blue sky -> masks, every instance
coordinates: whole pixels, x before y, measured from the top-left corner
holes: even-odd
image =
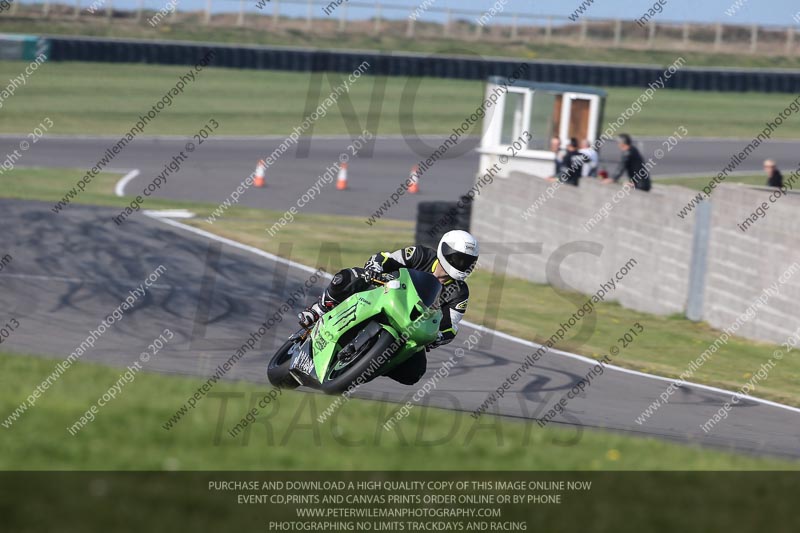
[[[659,18],[672,21],[726,22],[750,24],[754,23],[784,25],[792,24],[792,16],[800,11],[800,3],[796,0],[740,0],[743,4],[733,17],[725,13],[738,0],[663,0],[667,3]],[[595,0],[586,12],[588,16],[632,19],[637,18],[653,5],[655,0]],[[585,0],[534,1],[530,0],[507,0],[505,11],[513,11],[537,14],[549,14],[566,16],[572,13]],[[459,7],[484,11],[494,4],[496,0],[436,0],[433,6],[454,8]],[[388,2],[406,4],[415,6],[421,3],[416,0],[387,0]]]
[[[793,20],[794,15],[800,16],[800,2],[796,0],[661,0],[667,4],[657,20],[676,21],[717,22],[743,24],[793,25],[800,28],[800,24]],[[635,19],[645,13],[656,0],[595,0],[585,13],[590,17]],[[554,15],[567,16],[577,9],[585,0],[538,1],[530,0],[506,0],[505,14],[516,12],[539,15]],[[480,11],[488,10],[493,4],[504,0],[428,0],[434,8],[466,9]],[[383,0],[384,4],[404,6],[401,10],[390,12],[392,18],[406,18],[411,11],[422,4],[424,0]],[[213,11],[239,11],[239,0],[212,0]],[[281,2],[281,13],[305,17],[307,7],[303,5],[291,5]],[[206,6],[206,0],[178,0],[179,9],[201,10]],[[368,18],[374,14],[374,9],[361,9],[350,6],[347,14],[352,18]],[[112,0],[115,8],[132,8],[138,5],[139,0]],[[145,5],[152,9],[161,9],[169,0],[145,0]],[[256,12],[256,0],[243,0],[246,12]],[[726,15],[726,11],[738,2],[742,5],[733,16]],[[423,20],[440,19],[443,15],[431,12],[423,16]],[[313,8],[316,16],[324,16],[321,4]],[[81,0],[82,7],[87,7],[95,0]],[[265,11],[272,14],[273,6],[268,6]],[[374,0],[357,0],[372,4]],[[22,3],[30,3],[35,0],[22,0]],[[71,4],[73,0],[59,0]],[[339,17],[338,11],[330,16]]]
[[[800,10],[800,3],[796,0],[742,0],[742,5],[732,17],[725,12],[734,5],[737,0],[666,0],[666,5],[658,18],[667,21],[685,21],[771,24],[786,25],[791,23],[792,16]],[[630,0],[596,0],[587,12],[589,16],[617,18],[637,18],[653,5],[654,1]],[[574,11],[582,0],[564,0],[557,2],[540,2],[509,0],[509,6],[520,7],[534,5],[534,12],[552,11],[557,14],[566,15]],[[461,2],[479,5],[486,4],[477,0]]]

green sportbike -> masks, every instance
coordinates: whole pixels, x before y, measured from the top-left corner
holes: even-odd
[[[269,362],[267,372],[271,385],[283,388],[311,387],[329,394],[338,394],[383,375],[437,339],[442,314],[438,307],[438,301],[443,285],[430,273],[415,270],[401,269],[372,280],[376,288],[354,294],[323,315],[311,329],[303,329],[292,335],[279,349]]]

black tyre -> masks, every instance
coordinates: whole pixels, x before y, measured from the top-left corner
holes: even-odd
[[[268,365],[267,372],[267,376],[269,381],[273,386],[284,389],[294,389],[300,385],[289,373],[289,369],[291,361],[290,351],[296,341],[295,339],[289,339],[283,344],[271,359]]]
[[[367,382],[381,375],[381,370],[391,359],[394,353],[387,353],[377,370],[371,373],[367,372],[373,360],[381,356],[395,341],[394,337],[388,332],[382,329],[368,344],[350,358],[346,367],[336,370],[336,366],[339,362],[338,355],[331,363],[326,378],[321,387],[326,394],[342,394],[363,375],[362,381]]]
[[[418,204],[417,211],[418,215],[424,215],[426,214],[439,216],[447,212],[457,204],[455,202],[437,201],[432,201],[428,202],[421,202]]]

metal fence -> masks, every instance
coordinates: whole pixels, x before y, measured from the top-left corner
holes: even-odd
[[[511,42],[661,50],[688,50],[769,55],[796,55],[800,53],[794,26],[734,25],[665,21],[657,18],[645,21],[582,17],[575,22],[566,17],[514,12],[500,8],[498,12],[438,7],[434,0],[424,0],[405,5],[376,1],[283,0],[181,0],[175,10],[164,11],[178,0],[77,0],[73,3],[37,2],[15,0],[2,17],[45,17],[53,19],[105,19],[109,24],[172,25],[184,23],[221,27],[237,27],[325,35],[346,34],[431,39],[477,40],[500,43]],[[800,11],[794,21],[788,13],[786,21],[800,23]]]

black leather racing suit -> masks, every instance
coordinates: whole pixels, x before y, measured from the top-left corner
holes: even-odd
[[[364,268],[343,269],[334,276],[324,296],[337,305],[353,294],[372,288],[365,271],[382,272],[393,272],[403,267],[433,273],[438,265],[437,252],[433,249],[422,246],[412,246],[393,252],[379,252],[370,257]],[[438,302],[443,316],[441,323],[439,339],[429,349],[451,342],[458,330],[458,326],[466,311],[469,297],[469,289],[464,281],[451,280],[445,283]],[[427,365],[425,350],[421,350],[406,361],[389,372],[387,376],[403,384],[410,385],[420,380],[425,373]]]

